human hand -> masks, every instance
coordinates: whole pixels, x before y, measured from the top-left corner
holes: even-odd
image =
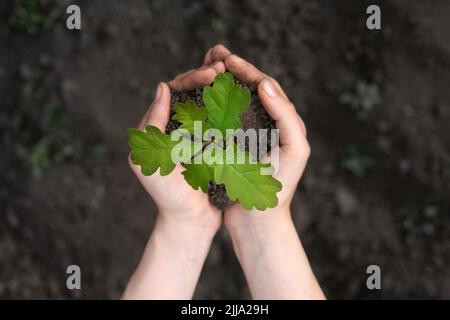
[[[158,221],[163,221],[164,223],[175,224],[184,228],[197,230],[201,228],[202,232],[206,232],[210,234],[215,234],[221,223],[221,215],[220,211],[209,203],[208,195],[199,190],[195,190],[186,183],[182,174],[183,169],[181,164],[177,164],[174,170],[168,176],[161,176],[158,171],[154,174],[150,176],[144,176],[141,172],[140,166],[133,164],[129,156],[129,164],[143,186],[155,202],[158,208]],[[145,125],[152,125],[158,127],[163,133],[170,118],[170,88],[180,91],[185,90],[189,90],[211,84],[217,74],[225,71],[225,67],[222,61],[218,61],[203,65],[201,68],[191,70],[178,76],[173,80],[166,83],[160,83],[157,87],[154,100],[146,114],[140,122],[139,129],[144,130]]]
[[[246,211],[238,205],[231,206],[225,213],[225,222],[232,238],[236,253],[246,276],[252,295],[256,298],[323,298],[323,294],[312,272],[290,216],[289,207],[298,182],[302,174],[309,156],[309,146],[306,140],[306,131],[301,119],[277,82],[264,74],[242,59],[232,54],[224,47],[219,45],[207,52],[203,67],[184,74],[166,84],[159,84],[155,100],[140,125],[141,130],[146,124],[151,124],[163,131],[170,117],[170,93],[168,85],[177,90],[188,90],[211,83],[217,73],[224,72],[226,68],[239,78],[245,81],[257,84],[260,98],[269,115],[274,119],[280,131],[279,168],[275,176],[283,185],[283,190],[278,195],[279,202],[277,207],[261,213],[256,210]],[[168,176],[163,177],[158,174],[148,177],[142,175],[139,167],[129,163],[145,188],[154,199],[160,212],[153,232],[140,263],[128,285],[123,298],[137,299],[148,298],[166,299],[173,298],[184,299],[191,298],[212,239],[205,230],[213,230],[212,235],[216,232],[221,222],[220,212],[210,204],[206,195],[189,187],[182,178],[180,165]]]
[[[239,79],[257,86],[258,94],[263,106],[271,117],[275,120],[276,126],[279,130],[280,146],[271,149],[271,154],[279,151],[279,158],[277,170],[274,177],[282,183],[282,189],[278,194],[278,205],[263,212],[254,209],[249,211],[236,204],[232,205],[225,211],[224,222],[231,236],[236,254],[245,274],[253,297],[257,299],[323,299],[324,296],[311,269],[292,220],[289,208],[298,183],[303,173],[310,154],[310,149],[306,136],[305,125],[279,84],[272,78],[268,76],[243,59],[231,53],[222,45],[218,45],[208,51],[205,58],[205,64],[223,61],[227,69]]]
[[[185,182],[180,163],[168,176],[161,176],[158,171],[150,176],[144,176],[139,166],[133,164],[129,156],[129,164],[146,190],[156,203],[159,211],[154,228],[138,267],[131,278],[123,295],[122,299],[191,299],[214,235],[219,228],[222,220],[221,212],[209,203],[208,196],[199,190],[194,190]],[[163,132],[170,118],[170,87],[176,90],[189,90],[212,83],[217,73],[225,72],[224,62],[218,61],[187,72],[166,83],[160,83],[157,88],[154,101],[139,125],[139,129],[143,130],[146,125],[153,125]]]
[[[243,225],[249,222],[262,222],[280,218],[285,219],[289,218],[289,207],[298,183],[303,173],[310,154],[310,147],[306,138],[306,131],[305,126],[294,105],[290,102],[285,93],[277,81],[265,74],[243,59],[231,53],[223,45],[218,45],[208,51],[205,57],[205,64],[223,61],[227,69],[239,79],[257,86],[259,96],[263,106],[271,117],[275,120],[280,136],[280,146],[273,148],[271,153],[279,152],[279,158],[278,169],[274,177],[282,183],[282,189],[278,194],[278,204],[276,208],[268,209],[263,212],[254,209],[249,211],[244,209],[238,204],[233,205],[226,211],[224,219],[227,226]]]

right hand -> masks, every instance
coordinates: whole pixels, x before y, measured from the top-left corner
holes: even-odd
[[[282,189],[278,194],[278,207],[267,209],[263,213],[255,209],[248,211],[244,209],[238,204],[233,205],[227,209],[224,218],[227,226],[232,227],[276,219],[290,219],[289,208],[298,183],[306,166],[310,153],[310,147],[306,137],[306,129],[303,121],[277,81],[259,70],[251,64],[228,50],[223,45],[217,45],[208,51],[205,57],[205,64],[223,61],[227,70],[243,81],[256,85],[261,102],[268,114],[274,119],[280,135],[280,145],[278,150],[272,148],[272,152],[279,152],[279,167],[274,177],[282,183]]]

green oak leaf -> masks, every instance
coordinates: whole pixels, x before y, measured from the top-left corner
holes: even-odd
[[[206,122],[208,115],[208,110],[204,107],[198,107],[193,100],[189,100],[184,103],[177,103],[174,108],[176,113],[171,119],[181,122],[181,126],[178,128],[185,129],[194,136],[194,121],[202,121],[202,127],[203,133],[210,128],[210,123]]]
[[[208,164],[212,156],[211,152],[207,153],[203,152],[197,154],[192,158],[190,163],[183,164],[185,169],[182,173],[184,176],[186,181],[196,190],[200,187],[203,192],[207,193],[209,186],[209,182],[214,179],[214,169],[212,165]],[[211,144],[207,147],[212,147],[218,150],[219,147],[214,144]]]
[[[233,163],[213,164],[214,172],[214,181],[219,184],[224,183],[228,196],[231,200],[239,202],[245,209],[249,210],[254,207],[259,210],[276,207],[278,203],[278,199],[276,193],[282,189],[281,183],[270,175],[261,175],[261,169],[270,167],[270,164],[252,163],[249,161],[250,157],[250,153],[239,150],[235,143],[229,143],[224,154],[234,151],[234,159],[237,159],[238,155],[245,159],[245,163],[239,163],[233,160]]]
[[[214,172],[213,167],[205,163],[201,164],[197,164],[191,163],[193,164],[185,164],[183,165],[185,169],[182,173],[188,183],[192,188],[196,190],[200,187],[204,193],[208,193],[209,182],[214,179]]]
[[[228,197],[232,200],[240,203],[242,207],[248,210],[255,208],[259,210],[275,207],[278,203],[277,193],[282,189],[282,184],[270,175],[263,175],[261,169],[271,168],[270,164],[257,163],[250,161],[250,153],[240,150],[232,138],[226,136],[226,129],[236,130],[241,128],[240,116],[247,110],[251,98],[249,90],[235,83],[233,76],[229,72],[217,76],[212,87],[208,86],[203,89],[203,101],[206,107],[198,107],[192,99],[175,105],[175,114],[172,119],[181,122],[180,130],[174,130],[170,136],[165,134],[155,127],[150,125],[146,126],[144,132],[137,129],[128,129],[129,138],[128,143],[132,150],[131,157],[132,164],[141,165],[141,170],[144,175],[152,175],[159,169],[161,176],[168,175],[175,167],[177,163],[182,163],[184,169],[182,173],[186,181],[196,190],[200,189],[207,194],[210,180],[225,185]],[[195,133],[194,121],[201,121],[203,133],[210,128],[218,129],[217,134],[213,132],[208,141],[203,141],[192,137]]]
[[[233,75],[228,72],[216,76],[212,87],[205,87],[203,90],[203,101],[208,112],[208,119],[212,128],[220,130],[225,138],[226,134],[226,129],[236,129],[241,128],[240,116],[246,111],[250,103],[251,95],[249,90],[235,83]]]
[[[175,167],[176,164],[172,162],[171,156],[172,148],[178,144],[178,141],[171,141],[171,137],[163,133],[155,126],[147,125],[145,128],[145,132],[133,128],[128,130],[128,144],[132,150],[131,157],[132,164],[140,165],[142,174],[146,176],[152,175],[159,167],[161,176],[168,175]]]

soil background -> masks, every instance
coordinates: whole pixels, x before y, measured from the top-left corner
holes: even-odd
[[[357,0],[207,1],[168,0],[82,1],[0,1],[0,298],[119,298],[143,251],[154,221],[155,207],[127,165],[126,127],[135,127],[151,102],[156,84],[200,64],[207,49],[217,43],[222,43],[277,79],[285,89],[307,125],[312,154],[292,205],[292,214],[315,273],[329,298],[353,299],[424,298],[450,298],[450,2],[445,0],[426,1],[414,0],[366,1]],[[226,231],[222,229],[215,238],[194,298],[205,299],[249,298],[249,292]],[[79,4],[82,14],[82,30],[72,32],[65,27],[65,9],[70,4]],[[367,30],[366,25],[366,7],[377,3],[382,9],[382,30]],[[66,285],[66,267],[72,264],[80,265],[82,272],[82,290],[67,290]],[[382,273],[382,289],[370,291],[366,286],[366,268],[372,264],[380,265]]]

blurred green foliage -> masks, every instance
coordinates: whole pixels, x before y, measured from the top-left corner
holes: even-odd
[[[170,0],[147,0],[147,2],[150,7],[150,9],[156,13],[157,13],[161,12],[164,8],[168,6],[170,2]]]
[[[34,34],[42,30],[45,30],[51,27],[57,20],[60,16],[61,12],[60,8],[51,2],[39,0],[18,0],[16,4],[11,22],[11,25],[30,34]]]
[[[423,235],[430,235],[434,234],[436,227],[437,220],[440,215],[440,208],[437,206],[432,204],[428,204],[421,208],[417,208],[405,207],[400,210],[400,214],[403,218],[403,228],[405,231]]]
[[[362,152],[358,146],[354,144],[349,144],[345,149],[342,155],[341,163],[342,167],[350,172],[354,175],[361,178],[366,176],[369,169],[373,167],[375,163],[373,159],[368,155]]]
[[[44,169],[48,168],[50,164],[49,152],[48,147],[48,137],[43,137],[35,144],[31,146],[27,146],[17,142],[15,150],[17,155],[25,164],[29,168],[30,168],[34,177],[40,177],[42,174]]]
[[[23,85],[22,92],[21,107],[24,111],[21,115],[21,129],[16,137],[15,146],[15,152],[17,156],[32,173],[34,177],[38,178],[42,176],[43,172],[53,164],[60,164],[75,155],[75,149],[69,142],[70,135],[66,128],[67,123],[67,119],[64,107],[57,97],[45,83],[29,81]]]
[[[358,81],[355,88],[352,92],[344,92],[339,98],[339,102],[344,105],[348,106],[356,113],[357,117],[363,120],[367,118],[370,113],[374,110],[376,105],[380,103],[380,99],[381,101],[379,90],[377,85],[363,81]]]

